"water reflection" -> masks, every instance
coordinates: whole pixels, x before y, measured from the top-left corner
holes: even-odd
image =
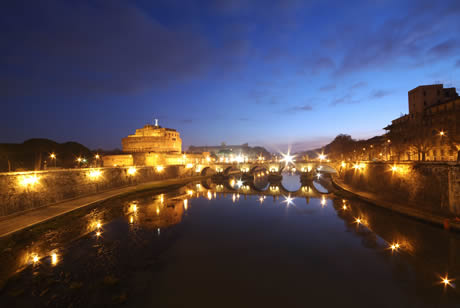
[[[51,293],[67,292],[57,285],[45,286],[33,283],[32,277],[53,277],[71,288],[73,293],[56,300],[58,306],[78,297],[83,305],[86,292],[97,292],[85,287],[77,287],[79,283],[91,285],[91,279],[109,280],[107,276],[127,277],[127,282],[117,282],[121,289],[135,286],[141,291],[131,291],[143,299],[150,291],[140,285],[155,286],[159,303],[165,304],[172,289],[183,287],[189,301],[195,298],[187,289],[198,293],[198,281],[220,294],[212,285],[200,280],[199,275],[208,281],[219,281],[225,288],[237,280],[236,288],[241,292],[250,285],[255,297],[264,292],[255,285],[283,280],[322,294],[315,283],[309,281],[322,281],[334,287],[332,292],[342,299],[344,307],[351,303],[352,293],[361,288],[369,300],[379,294],[389,294],[401,301],[392,306],[443,307],[455,307],[459,299],[455,279],[460,276],[460,239],[458,234],[445,231],[358,201],[339,198],[324,194],[311,183],[268,183],[265,176],[259,176],[253,182],[231,177],[224,182],[207,181],[191,184],[164,194],[144,194],[105,203],[97,207],[84,209],[43,226],[18,234],[2,242],[0,277],[4,280],[19,270],[24,270],[8,282],[0,296],[0,301],[13,304],[19,297],[10,295],[17,289],[24,289],[23,304],[32,303],[38,293],[43,300],[51,300]],[[289,287],[278,287],[281,294],[292,294],[288,301],[301,300],[299,296],[288,292]],[[375,288],[370,289],[359,277],[368,273]],[[137,275],[142,275],[157,278],[139,283]],[[277,301],[269,301],[270,295],[265,294],[268,300],[260,302],[267,306],[274,306]],[[66,272],[77,281],[67,282]],[[100,301],[112,300],[113,294],[106,299],[102,293]],[[383,299],[382,306],[391,304]],[[271,196],[274,202],[264,202]],[[311,300],[315,303],[316,298],[313,294]]]

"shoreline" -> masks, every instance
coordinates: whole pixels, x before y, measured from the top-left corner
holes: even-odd
[[[384,208],[410,218],[414,219],[449,230],[460,232],[460,221],[458,222],[447,216],[443,216],[403,205],[395,202],[381,200],[375,195],[371,193],[355,190],[350,186],[342,182],[343,181],[335,176],[331,176],[332,183],[339,191],[347,193],[357,198],[376,206]]]
[[[162,189],[178,185],[182,185],[191,182],[208,178],[210,176],[193,176],[195,177],[180,178],[161,180],[144,183],[110,190],[95,194],[79,197],[34,209],[24,211],[0,218],[0,239],[11,235],[15,233],[48,221],[60,216],[70,213],[76,210],[103,202],[112,199],[126,196],[150,190]]]

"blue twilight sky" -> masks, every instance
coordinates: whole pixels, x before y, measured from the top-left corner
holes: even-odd
[[[208,0],[144,0],[134,1],[14,0],[0,3],[0,132],[0,142],[20,142],[33,137],[51,138],[60,142],[72,140],[80,142],[91,148],[121,148],[121,138],[159,117],[161,125],[180,130],[185,149],[188,145],[239,144],[247,142],[275,149],[285,149],[288,144],[295,150],[311,149],[325,144],[341,132],[357,138],[366,138],[383,133],[382,128],[407,110],[407,91],[421,84],[443,83],[447,86],[460,88],[460,1],[456,0],[395,0],[331,1],[309,0]]]

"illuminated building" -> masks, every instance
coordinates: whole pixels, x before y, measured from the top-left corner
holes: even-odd
[[[460,99],[455,88],[443,88],[442,84],[434,85],[420,86],[408,92],[408,96],[409,114],[400,117],[392,121],[392,124],[384,128],[388,131],[388,136],[392,141],[390,145],[393,159],[414,160],[448,161],[457,160],[457,156],[460,145]]]
[[[165,153],[172,153],[177,154],[182,152],[182,141],[179,133],[174,129],[168,128],[164,128],[158,125],[158,121],[155,119],[155,125],[146,125],[140,129],[136,129],[135,135],[129,135],[122,139],[122,150],[126,153],[146,152]]]

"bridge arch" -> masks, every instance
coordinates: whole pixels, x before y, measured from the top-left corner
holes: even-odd
[[[203,176],[212,175],[216,173],[214,169],[208,166],[202,169],[200,173],[202,177]]]
[[[223,172],[224,175],[227,176],[229,175],[231,171],[239,171],[241,170],[237,168],[237,166],[232,165],[227,167],[226,167]]]

